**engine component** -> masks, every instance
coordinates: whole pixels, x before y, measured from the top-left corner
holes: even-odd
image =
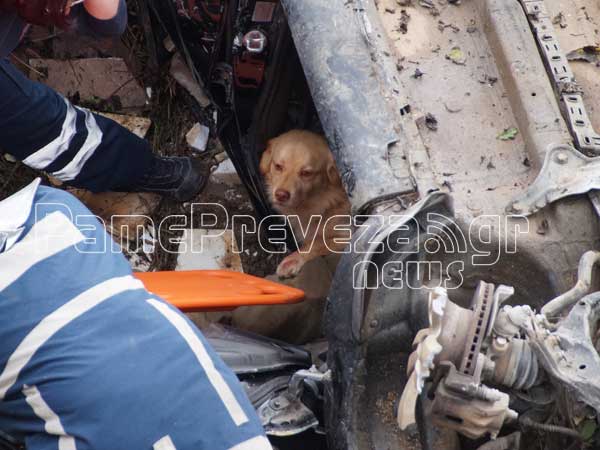
[[[549,328],[545,317],[540,315],[533,318],[527,332],[529,342],[542,366],[552,377],[558,380],[580,401],[600,412],[600,357],[594,345],[594,341],[600,321],[600,292],[596,292],[585,297],[577,302],[568,315],[558,326],[554,331]]]
[[[524,339],[508,339],[502,336],[498,336],[493,339],[488,356],[493,362],[493,369],[489,378],[498,384],[516,389],[527,389],[533,386],[538,376],[538,364],[534,354],[529,344]]]
[[[571,306],[584,296],[589,293],[592,286],[593,267],[600,261],[600,252],[594,251],[588,251],[581,257],[578,268],[578,279],[574,287],[565,293],[547,303],[541,311],[546,317],[551,318],[559,315],[561,311]]]
[[[516,420],[519,414],[509,408],[509,395],[498,390],[474,383],[472,377],[459,372],[451,363],[445,362],[440,365],[448,367],[448,372],[436,389],[431,409],[431,415],[433,423],[453,429],[471,438],[477,438],[489,433],[493,439],[497,436],[505,422]]]
[[[398,411],[398,423],[402,430],[414,422],[414,411],[417,396],[425,386],[425,380],[434,373],[441,379],[433,389],[432,417],[436,423],[446,426],[474,438],[489,434],[493,437],[497,436],[504,422],[516,419],[518,415],[509,408],[509,395],[488,387],[481,382],[486,380],[515,389],[527,389],[534,385],[538,378],[538,362],[527,341],[521,338],[520,328],[532,315],[529,306],[500,308],[501,304],[514,293],[511,287],[480,282],[473,297],[471,309],[462,308],[448,300],[446,289],[436,288],[430,293],[429,306],[430,327],[420,330],[414,341],[416,348],[409,358],[408,369],[410,377],[401,398]]]
[[[265,34],[259,30],[251,30],[243,37],[242,41],[244,46],[248,52],[260,54],[266,49],[267,43],[267,38]]]
[[[595,189],[600,189],[600,181],[597,176],[600,166],[600,157],[588,157],[569,145],[558,145],[548,150],[542,168],[534,181],[525,192],[514,199],[506,210],[517,214],[530,215],[543,208],[548,204],[565,197],[577,194],[582,194]]]
[[[287,388],[263,403],[257,410],[260,419],[267,435],[276,436],[290,436],[318,426],[319,422],[313,411],[303,403],[302,398],[305,384],[313,383],[316,391],[322,391],[323,384],[331,381],[331,371],[320,372],[314,365],[310,369],[297,371],[290,378]]]
[[[430,327],[419,331],[416,336],[413,342],[417,347],[415,351],[410,356],[408,363],[408,367],[414,367],[401,397],[397,415],[397,420],[401,429],[405,429],[409,425],[415,423],[415,411],[418,394],[421,394],[426,378],[430,377],[430,371],[434,366],[433,362],[435,357],[440,353],[443,348],[438,341],[442,330],[444,315],[444,311],[449,302],[445,289],[438,288],[433,291],[430,297],[429,317]]]

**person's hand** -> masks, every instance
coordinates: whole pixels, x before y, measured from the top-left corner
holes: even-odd
[[[117,14],[119,6],[120,0],[85,0],[83,3],[84,7],[89,14],[95,18],[101,20],[106,20],[113,19]]]

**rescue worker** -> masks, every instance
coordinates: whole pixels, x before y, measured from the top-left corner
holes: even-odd
[[[38,180],[0,203],[0,430],[25,444],[28,450],[254,450],[271,450],[255,413],[235,375],[212,350],[203,336],[183,314],[148,291],[133,276],[124,255],[110,248],[111,239],[102,226],[81,203],[65,191],[41,186]]]
[[[118,36],[124,32],[127,21],[126,0],[87,0],[71,7],[72,0],[0,0],[0,148],[35,169],[43,170],[69,185],[96,192],[113,190],[120,191],[155,192],[182,201],[190,200],[200,192],[207,181],[208,173],[198,160],[181,157],[166,158],[153,155],[150,145],[113,121],[74,105],[47,86],[31,81],[12,65],[7,58],[17,45],[27,28],[27,22],[48,25],[56,25],[94,36]]]

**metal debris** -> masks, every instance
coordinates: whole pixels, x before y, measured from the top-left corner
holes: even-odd
[[[190,70],[179,53],[176,53],[171,60],[170,75],[194,97],[200,105],[202,107],[206,107],[212,103],[204,91],[204,86],[200,85],[194,78]]]
[[[438,127],[438,122],[436,118],[433,114],[429,113],[428,112],[425,116],[425,124],[428,129],[432,131],[437,131]]]
[[[491,86],[493,86],[498,80],[498,78],[494,76],[491,76],[485,73],[477,80],[482,84],[487,84]]]
[[[555,25],[557,25],[561,28],[566,28],[567,26],[566,20],[563,13],[561,12],[560,12],[552,19],[552,23]]]
[[[584,47],[574,50],[570,52],[566,55],[569,61],[584,61],[600,65],[600,46],[584,46]]]
[[[406,34],[408,30],[408,23],[410,20],[410,15],[405,11],[407,10],[401,9],[401,14],[398,25],[397,30],[399,32],[402,34]]]
[[[411,75],[411,77],[417,79],[421,78],[424,74],[424,72],[423,72],[417,67],[415,70],[413,75]]]
[[[444,22],[441,20],[439,20],[438,23],[438,31],[439,29],[441,33],[442,32],[447,28],[450,28],[454,33],[458,33],[460,30],[460,28],[453,24],[448,24]]]

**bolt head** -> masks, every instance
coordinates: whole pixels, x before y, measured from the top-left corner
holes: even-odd
[[[558,152],[555,156],[555,161],[559,164],[565,164],[568,162],[569,158],[567,154],[567,153],[560,151],[562,152]]]

